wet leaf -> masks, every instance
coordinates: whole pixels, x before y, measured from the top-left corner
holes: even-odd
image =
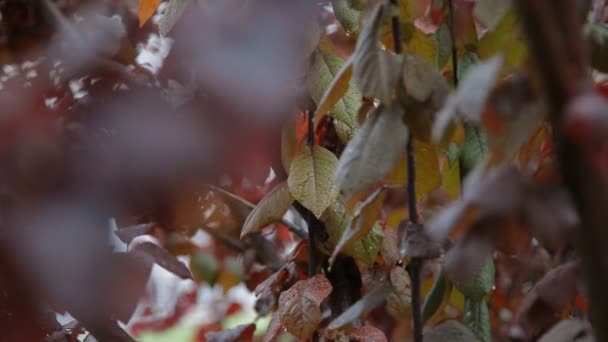
[[[328,325],[328,329],[338,329],[352,323],[365,313],[370,311],[382,304],[387,297],[392,291],[392,286],[388,281],[384,280],[373,289],[365,295],[348,309],[335,319]]]
[[[470,71],[466,75],[461,81],[455,92],[448,97],[443,107],[437,115],[437,121],[434,123],[432,136],[434,141],[439,141],[450,123],[458,117],[477,122],[480,120],[482,110],[489,93],[493,88],[496,82],[496,78],[503,62],[503,56],[497,55],[489,60],[478,64]]]
[[[461,342],[477,342],[478,340],[468,328],[459,322],[454,320],[449,320],[440,324],[425,332],[423,338],[423,342],[442,342],[446,341]]]
[[[281,293],[279,300],[279,311],[281,323],[288,332],[299,338],[304,339],[310,338],[317,328],[321,320],[321,303],[328,297],[332,290],[332,284],[322,275],[317,275],[312,278],[305,280],[299,281],[287,291]]]
[[[190,271],[185,264],[180,261],[173,255],[163,248],[151,242],[142,242],[144,243],[138,244],[131,249],[130,253],[141,255],[151,260],[168,271],[183,279],[193,279]]]
[[[241,238],[248,234],[259,231],[262,228],[272,223],[279,221],[287,211],[293,202],[294,200],[288,188],[287,182],[282,182],[266,195],[249,215],[245,221],[243,227],[241,234]]]
[[[256,326],[254,323],[248,324],[240,325],[234,328],[222,331],[216,332],[208,332],[205,336],[208,342],[241,342],[252,341]]]
[[[137,11],[139,22],[139,26],[142,27],[156,11],[162,0],[139,0],[139,3]]]
[[[324,96],[338,76],[340,71],[345,63],[343,59],[335,53],[333,46],[327,41],[322,40],[317,51],[314,58],[314,62],[309,72],[308,81],[308,88],[314,102],[320,107]],[[343,142],[348,142],[354,133],[356,126],[356,118],[357,112],[362,103],[361,98],[361,94],[357,88],[352,78],[348,83],[348,88],[329,110],[328,115],[335,119],[336,128],[338,131]],[[322,120],[322,115],[315,115],[316,125]],[[345,77],[344,73],[341,77]]]
[[[356,49],[353,55],[354,70],[353,71],[354,79],[364,97],[378,98],[383,104],[388,105],[392,102],[393,95],[398,81],[398,76],[399,62],[394,54],[384,50],[380,50],[378,43],[378,38],[380,27],[388,9],[385,5],[379,4],[374,10],[368,22],[366,22],[357,42]]]
[[[359,130],[354,138],[350,141],[341,157],[334,176],[336,187],[348,198],[379,181],[388,174],[399,157],[407,140],[408,130],[402,120],[402,110],[397,106],[390,107],[380,107],[376,112]]]
[[[315,114],[318,118],[321,118],[330,111],[330,110],[342,97],[347,91],[350,85],[350,81],[353,71],[353,64],[352,59],[348,59],[342,66],[337,73],[334,78],[325,91],[317,106]]]
[[[340,251],[348,246],[354,241],[362,239],[371,231],[379,216],[382,208],[382,204],[386,195],[386,190],[381,188],[375,191],[363,201],[359,203],[354,213],[354,217],[344,231],[333,252],[329,260],[329,264],[332,265],[334,260]]]
[[[289,262],[261,283],[255,288],[254,293],[257,297],[255,305],[255,309],[257,313],[263,316],[273,311],[281,292],[290,287],[298,280],[298,272],[295,263]]]
[[[464,323],[477,338],[481,342],[492,342],[490,320],[488,305],[485,300],[475,300],[465,297],[464,318]]]
[[[379,329],[370,325],[365,325],[358,328],[349,334],[349,341],[356,342],[386,342],[387,339],[384,333]]]
[[[450,282],[442,271],[436,278],[431,289],[428,294],[424,302],[422,309],[422,320],[423,324],[429,320],[435,315],[441,312],[449,300],[453,286],[451,282]]]
[[[338,188],[334,185],[333,176],[338,161],[335,155],[331,152],[323,147],[317,146],[310,147],[306,146],[302,150],[294,159],[291,164],[289,175],[287,182],[291,195],[314,214],[318,218],[322,215],[325,210],[338,196]]]
[[[376,223],[368,233],[357,240],[353,241],[348,245],[343,248],[343,252],[347,255],[352,257],[359,262],[369,266],[373,265],[382,245],[383,237],[383,230]],[[353,219],[345,211],[344,204],[337,202],[330,206],[320,219],[326,226],[329,237],[329,242],[335,246],[340,240],[345,230]]]

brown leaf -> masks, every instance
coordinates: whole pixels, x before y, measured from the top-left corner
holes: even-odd
[[[133,247],[130,252],[132,254],[136,254],[141,255],[183,279],[193,279],[190,271],[185,264],[180,261],[166,250],[159,246],[151,242],[144,242]]]
[[[398,245],[398,241],[397,230],[387,226],[384,230],[384,237],[380,253],[384,262],[384,266],[394,266],[401,258]]]
[[[391,269],[389,276],[389,280],[392,287],[392,292],[387,297],[387,311],[396,319],[400,319],[411,312],[411,280],[407,271],[402,267],[396,266]]]
[[[288,288],[298,280],[298,274],[295,263],[291,262],[284,266],[257,286],[254,291],[254,293],[257,297],[255,308],[256,312],[261,315],[265,315],[274,310],[278,297],[284,290]]]
[[[270,322],[266,332],[265,333],[263,338],[263,342],[269,342],[276,341],[280,333],[284,331],[284,329],[281,325],[280,316],[277,312],[273,312],[271,321]]]
[[[240,325],[234,328],[222,331],[216,332],[208,332],[205,336],[208,342],[241,342],[252,341],[256,326],[254,323],[248,324]]]
[[[317,328],[321,320],[321,303],[328,297],[332,290],[332,284],[322,275],[319,274],[307,280],[299,281],[288,290],[282,293],[279,298],[279,311],[282,326],[290,333],[299,338],[304,339],[310,338]]]
[[[387,340],[385,334],[381,330],[370,325],[365,325],[360,327],[352,332],[349,337],[351,342],[386,342]]]
[[[520,305],[515,315],[514,325],[511,329],[511,335],[528,339],[535,337],[538,333],[547,328],[552,324],[557,321],[558,315],[567,305],[572,303],[576,296],[581,293],[581,279],[582,275],[580,267],[578,263],[573,261],[559,266],[554,269],[549,271],[526,295]]]

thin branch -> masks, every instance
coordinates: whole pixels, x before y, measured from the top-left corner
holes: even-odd
[[[456,43],[454,25],[454,9],[453,0],[448,0],[449,8],[449,27],[451,42],[452,57],[451,57],[453,68],[452,70],[453,72],[454,87],[457,87],[459,82],[458,75],[458,60]]]

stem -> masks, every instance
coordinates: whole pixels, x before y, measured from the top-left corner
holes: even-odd
[[[316,222],[313,222],[313,217],[316,221],[316,218],[312,212],[306,208],[301,205],[300,203],[296,202],[296,208],[301,207],[297,210],[302,214],[306,221],[308,226],[309,252],[309,257],[308,274],[310,278],[316,273],[318,261],[316,251],[316,243],[317,235],[316,237],[317,226]],[[308,111],[308,122],[307,141],[310,148],[312,149],[314,142],[314,121],[315,111]]]
[[[421,309],[420,286],[420,268],[422,260],[413,257],[408,266],[412,285],[412,299],[413,321],[413,342],[422,342],[422,328]],[[407,183],[409,219],[412,224],[418,224],[418,216],[416,206],[415,173],[415,161],[412,134],[409,134],[406,148],[407,154],[407,164],[408,176]],[[392,30],[395,53],[400,54],[402,53],[401,35],[399,18],[398,13],[392,17]],[[391,0],[391,4],[398,6],[397,0]]]
[[[454,27],[454,11],[453,0],[448,0],[449,10],[449,28],[451,40],[452,58],[451,56],[453,67],[453,73],[454,87],[457,87],[459,82],[458,77],[458,64],[457,49],[455,40]]]

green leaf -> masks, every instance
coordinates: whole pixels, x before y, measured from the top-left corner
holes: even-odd
[[[411,24],[402,24],[401,29],[404,37],[403,50],[404,52],[413,53],[419,56],[429,63],[435,63],[438,51],[438,46],[433,39],[432,35],[428,35],[419,30],[415,25],[410,23]]]
[[[300,153],[294,159],[291,164],[287,182],[290,192],[294,198],[311,211],[317,218],[321,216],[327,207],[337,198],[339,193],[337,188],[333,183],[332,178],[338,161],[335,155],[325,148],[318,146],[309,147],[305,145]]]
[[[483,263],[479,269],[468,282],[464,283],[460,282],[455,282],[454,284],[459,291],[463,293],[466,297],[476,301],[481,301],[486,296],[492,292],[494,284],[495,268],[492,257],[490,255]]]
[[[402,110],[399,106],[395,105],[391,107],[380,107],[372,117],[366,121],[346,147],[341,157],[335,173],[335,182],[337,187],[347,198],[383,179],[392,169],[407,141],[408,131],[402,119]]]
[[[494,30],[501,20],[505,15],[512,7],[512,0],[478,0],[475,4],[474,11],[474,15],[477,20],[482,24],[490,31]]]
[[[344,247],[343,251],[347,255],[352,257],[357,261],[361,262],[368,266],[372,266],[381,248],[383,239],[383,229],[376,223],[371,230],[366,235]],[[350,225],[352,218],[347,214],[343,203],[337,201],[329,207],[321,217],[320,220],[325,223],[329,237],[329,242],[335,246],[338,244],[348,225]]]
[[[481,59],[485,60],[490,58],[498,53],[502,53],[505,58],[505,67],[508,69],[513,69],[522,65],[526,58],[527,54],[527,48],[525,44],[515,9],[511,8],[502,18],[497,26],[492,30],[488,32],[481,38],[477,47],[478,54]]]
[[[313,64],[308,77],[308,88],[315,104],[320,105],[326,92],[329,92],[331,86],[345,63],[343,59],[334,52],[330,42],[322,41],[319,46],[315,55]],[[342,141],[347,142],[354,133],[357,125],[356,120],[357,113],[362,103],[361,94],[355,85],[353,80],[350,80],[348,88],[329,110],[328,114],[340,123],[335,125],[341,139],[347,139]],[[321,115],[315,115],[316,124],[322,117]]]
[[[437,52],[435,62],[436,67],[439,69],[443,68],[448,62],[452,54],[452,41],[449,27],[447,23],[443,22],[440,26],[438,30],[433,34],[433,39],[437,47]]]
[[[204,281],[212,287],[214,285],[217,278],[217,275],[220,268],[220,264],[214,255],[206,252],[198,252],[191,256],[190,263],[190,267],[195,278],[199,279]]]
[[[454,342],[478,342],[477,338],[473,334],[468,328],[459,322],[454,320],[449,320],[440,324],[425,332],[423,338],[423,342],[443,342],[447,341]]]
[[[477,338],[481,342],[492,342],[489,312],[487,302],[484,300],[475,300],[465,297],[464,314],[464,323]]]
[[[331,0],[332,3],[334,14],[348,35],[349,34],[358,34],[360,29],[359,24],[359,20],[361,13],[360,9],[352,5],[352,1],[348,0]]]
[[[422,318],[423,324],[430,319],[446,305],[450,297],[453,286],[452,284],[442,271],[436,278],[434,283],[429,293],[426,298],[422,308]]]
[[[399,62],[394,54],[385,50],[380,50],[378,42],[379,31],[388,8],[382,4],[374,7],[374,11],[369,21],[367,21],[359,37],[353,57],[354,63],[354,79],[364,97],[377,98],[384,104],[390,104],[398,81]]]
[[[315,114],[316,118],[321,118],[339,101],[349,88],[351,76],[352,78],[353,66],[352,59],[348,59],[342,66],[326,90],[323,96],[319,102]]]
[[[241,234],[241,238],[248,234],[259,231],[262,228],[272,223],[279,221],[287,211],[293,202],[294,199],[290,192],[286,182],[282,182],[264,197],[249,215],[245,221],[243,227]]]
[[[466,172],[473,169],[476,165],[482,161],[488,151],[488,146],[486,134],[479,125],[472,123],[464,123],[465,134],[465,138],[460,155],[463,168]]]

